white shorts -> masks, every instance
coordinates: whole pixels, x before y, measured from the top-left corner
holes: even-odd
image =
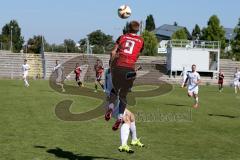
[[[239,80],[235,80],[234,82],[234,86],[240,86],[240,84]]]
[[[28,75],[28,73],[23,73],[23,78],[26,79]]]
[[[191,94],[198,94],[199,88],[198,86],[188,86],[188,93]]]

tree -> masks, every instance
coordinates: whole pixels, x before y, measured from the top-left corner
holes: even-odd
[[[201,38],[202,40],[215,41],[220,41],[221,43],[221,47],[223,50],[226,46],[225,39],[225,31],[223,27],[223,26],[220,25],[220,21],[218,17],[215,15],[214,15],[210,17],[208,22],[207,25],[209,25],[205,28],[203,28],[202,33],[202,38]]]
[[[148,17],[147,15],[146,21],[146,25],[145,29],[148,31],[153,31],[155,28],[155,24],[154,19],[152,14],[151,13]]]
[[[188,33],[187,35],[186,30],[187,29],[183,28],[178,30],[174,33],[173,32],[172,39],[183,39],[187,40],[188,38]]]
[[[173,25],[176,26],[178,26],[178,23],[175,21]]]
[[[144,55],[149,56],[153,56],[157,55],[158,43],[158,41],[155,34],[146,30],[142,33],[142,36],[144,40],[144,49],[142,53]]]
[[[10,22],[4,25],[2,29],[1,40],[2,43],[5,43],[5,48],[3,49],[9,49],[11,44],[11,30],[12,32],[12,48],[13,46],[12,51],[15,52],[20,52],[21,48],[22,49],[24,41],[24,39],[21,35],[21,28],[19,26],[17,21],[15,20],[11,20]]]
[[[79,40],[79,42],[78,42],[80,45],[80,52],[82,53],[86,53],[87,51],[87,45],[86,38]]]
[[[76,43],[75,44],[74,40],[69,39],[65,39],[64,41],[64,45],[66,48],[66,52],[68,53],[72,53],[77,52]]]
[[[29,40],[27,42],[27,52],[30,53],[39,53],[41,52],[42,42],[42,36],[40,35],[34,35],[33,38],[29,38]],[[45,39],[43,37],[43,43],[45,43]]]
[[[235,27],[234,31],[236,34],[236,35],[233,40],[231,44],[232,49],[233,53],[238,61],[239,59],[240,61],[240,18],[239,18],[237,26]]]
[[[107,35],[100,30],[97,30],[93,32],[88,35],[88,37],[90,45],[93,45],[93,53],[100,54],[104,53],[110,48],[112,48],[113,44],[114,44],[113,39],[111,35]]]
[[[200,36],[201,38],[201,30],[198,24],[196,24],[192,32],[192,39],[195,40],[199,38]]]

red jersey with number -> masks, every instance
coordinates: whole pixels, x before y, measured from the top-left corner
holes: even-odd
[[[76,77],[80,77],[81,69],[82,68],[78,67],[77,68],[76,67],[74,71],[76,75]]]
[[[96,77],[98,77],[102,75],[104,71],[104,69],[101,64],[95,64],[94,68],[96,72]]]
[[[144,42],[143,38],[136,34],[133,34],[130,33],[120,36],[116,42],[119,46],[117,52],[119,55],[118,60],[117,58],[116,66],[120,66],[122,67],[134,69],[135,68],[135,64],[138,58],[141,51],[143,50],[144,46]]]

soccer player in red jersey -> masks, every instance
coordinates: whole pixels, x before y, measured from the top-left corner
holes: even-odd
[[[224,75],[222,71],[220,70],[218,77],[219,91],[220,92],[222,92],[223,88],[223,83]]]
[[[80,75],[82,71],[80,67],[79,63],[76,63],[76,66],[74,71],[75,75],[75,79],[79,87],[83,87],[83,84],[80,79]]]
[[[112,128],[113,130],[117,130],[122,122],[123,122],[123,114],[127,104],[127,95],[130,89],[133,85],[136,75],[135,68],[135,64],[138,58],[144,47],[144,42],[143,38],[138,35],[137,34],[139,30],[140,26],[139,22],[135,21],[131,21],[128,27],[129,27],[129,33],[127,33],[123,35],[118,38],[114,47],[114,48],[111,53],[111,64],[110,69],[111,67],[112,82],[114,87],[115,93],[116,94],[111,94],[110,99],[110,105],[115,102],[118,96],[120,100],[119,109],[119,114],[118,118]],[[113,112],[110,108],[106,113],[107,116]]]
[[[97,92],[97,84],[99,83],[104,90],[104,86],[102,81],[102,77],[104,70],[104,69],[100,60],[98,59],[97,58],[96,65],[95,63],[94,67],[96,74],[95,87],[95,91],[93,92]]]

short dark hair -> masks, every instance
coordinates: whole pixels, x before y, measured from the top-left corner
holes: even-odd
[[[129,26],[129,32],[132,33],[137,33],[139,31],[140,27],[140,23],[137,21],[132,21],[130,22],[128,28]]]

